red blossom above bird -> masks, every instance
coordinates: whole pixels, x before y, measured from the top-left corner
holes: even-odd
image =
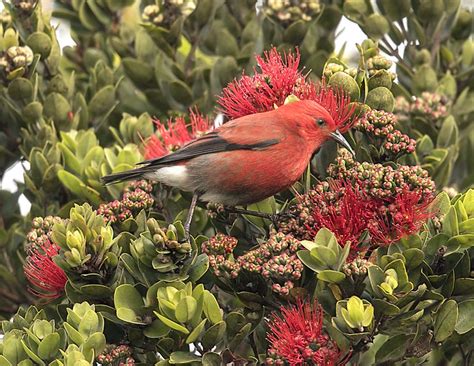
[[[165,123],[158,120],[154,121],[157,129],[158,135],[154,134],[145,142],[145,159],[152,159],[164,156],[176,150],[195,138],[211,130],[212,129],[212,125],[208,117],[203,116],[197,111],[191,110],[189,123],[187,123],[184,117],[177,117],[173,120],[169,118]]]
[[[63,270],[51,259],[59,253],[59,247],[55,244],[49,241],[45,241],[41,247],[32,247],[28,250],[24,271],[26,277],[30,284],[29,291],[39,297],[50,299],[54,299],[60,297],[64,291],[67,280],[67,278]]]
[[[298,69],[300,58],[299,51],[294,55],[290,53],[281,56],[275,48],[264,53],[264,57],[256,56],[258,68],[254,69],[254,76],[249,76],[243,73],[240,79],[237,79],[230,83],[223,89],[222,94],[218,101],[224,114],[234,119],[240,117],[251,114],[273,110],[275,105],[279,106],[283,104],[287,96],[293,94],[299,96],[296,90],[298,86],[304,86],[305,82],[305,77]]]
[[[266,365],[279,365],[288,364],[294,366],[314,365],[323,366],[329,366],[336,365],[340,356],[340,352],[335,342],[326,335],[323,330],[323,312],[320,306],[316,303],[312,306],[310,302],[303,302],[299,299],[297,303],[298,304],[280,308],[281,315],[274,314],[269,324],[270,331],[267,334],[267,339],[270,345],[266,361]]]
[[[281,54],[274,48],[264,53],[263,57],[256,56],[257,66],[254,70],[254,75],[250,76],[243,73],[240,79],[235,79],[224,88],[218,102],[221,107],[221,112],[233,119],[247,115],[272,110],[276,107],[283,105],[287,97],[293,95],[302,100],[314,100],[325,108],[333,118],[338,129],[342,132],[348,131],[354,121],[354,106],[350,104],[350,99],[345,93],[331,89],[324,81],[317,84],[307,79],[306,75],[299,70],[300,55],[298,50],[294,53],[285,53]]]

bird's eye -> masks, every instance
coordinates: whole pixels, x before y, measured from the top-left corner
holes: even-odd
[[[326,125],[326,121],[324,119],[320,118],[319,117],[316,121],[316,124],[320,127],[322,127]]]

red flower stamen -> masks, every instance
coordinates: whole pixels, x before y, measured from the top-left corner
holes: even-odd
[[[353,125],[357,119],[357,114],[355,113],[356,105],[351,103],[350,97],[346,93],[341,90],[335,90],[327,85],[324,79],[320,84],[314,84],[314,95],[305,99],[310,99],[315,101],[325,108],[334,120],[337,129],[342,133],[348,131]]]
[[[227,85],[223,90],[218,102],[221,106],[221,112],[233,119],[250,114],[272,110],[275,105],[281,106],[290,94],[295,94],[295,87],[305,83],[305,77],[298,69],[300,58],[298,49],[295,54],[283,54],[282,57],[274,47],[269,51],[265,51],[263,57],[256,56],[258,68],[254,68],[254,76],[248,76],[243,73],[240,79],[236,79]]]
[[[321,308],[318,304],[312,305],[308,302],[303,303],[300,299],[297,304],[286,307],[280,307],[281,315],[274,314],[269,324],[270,329],[267,338],[270,345],[268,353],[267,364],[277,364],[274,360],[282,360],[293,366],[313,365],[326,366],[335,365],[339,358],[340,352],[335,342],[328,337],[323,331],[323,312]]]
[[[367,241],[374,246],[384,246],[392,244],[404,237],[418,232],[426,221],[436,214],[429,209],[435,195],[423,193],[420,189],[412,190],[404,189],[400,193],[384,198],[374,197],[368,192],[361,181],[354,183],[344,180],[330,180],[329,185],[321,185],[313,191],[310,197],[311,210],[310,214],[312,219],[305,223],[306,229],[310,237],[314,237],[319,230],[324,227],[331,231],[336,237],[341,247],[350,241],[351,249],[349,260],[366,248],[361,241],[362,235],[367,231],[370,235]]]
[[[51,259],[59,253],[59,247],[55,244],[47,241],[39,248],[34,248],[29,250],[24,267],[24,272],[27,279],[30,283],[29,291],[36,296],[43,298],[54,299],[60,297],[64,291],[64,288],[67,281],[67,278],[64,271]]]
[[[211,123],[208,118],[203,116],[196,111],[191,110],[190,115],[190,121],[188,124],[183,117],[178,117],[173,120],[170,119],[165,122],[158,120],[154,121],[159,135],[153,135],[145,142],[145,159],[152,159],[161,157],[176,150],[195,138],[207,132],[212,128]]]
[[[381,205],[376,211],[373,219],[369,221],[367,226],[373,242],[380,245],[389,245],[404,237],[418,232],[426,221],[434,216],[435,212],[431,211],[429,207],[435,196],[423,196],[419,190],[415,191],[404,190],[396,196],[393,202],[387,205]]]
[[[359,252],[359,247],[360,237],[367,227],[367,221],[373,217],[373,213],[375,209],[375,203],[360,189],[359,185],[353,185],[345,181],[331,181],[330,186],[330,191],[340,196],[335,200],[330,200],[331,196],[324,193],[318,193],[312,198],[315,205],[312,213],[315,224],[315,227],[308,227],[313,237],[320,228],[324,227],[333,232],[341,246],[345,246],[349,241],[353,252]]]
[[[258,67],[254,69],[254,75],[250,76],[243,74],[240,79],[235,79],[224,88],[218,101],[221,112],[233,119],[251,114],[273,110],[277,106],[281,106],[289,95],[294,95],[302,100],[314,100],[323,106],[333,118],[337,128],[342,132],[347,131],[352,125],[355,120],[354,115],[355,105],[350,105],[350,99],[346,93],[332,89],[324,82],[316,84],[306,79],[306,75],[299,70],[300,55],[297,48],[295,54],[291,53],[280,55],[275,47],[264,53],[263,57],[256,56]]]

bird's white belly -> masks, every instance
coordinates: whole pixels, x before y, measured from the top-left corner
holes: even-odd
[[[248,194],[253,192],[244,191],[239,194],[235,192],[229,193],[221,186],[198,184],[203,181],[192,176],[189,169],[184,165],[176,165],[174,166],[162,167],[152,172],[146,173],[145,178],[148,179],[158,181],[168,186],[175,187],[184,191],[195,192],[200,192],[200,200],[206,202],[221,203],[230,206],[245,204],[255,201],[248,197]]]
[[[174,166],[162,167],[153,172],[148,173],[144,176],[148,179],[158,181],[164,184],[172,187],[176,187],[182,190],[188,191],[192,191],[194,187],[190,187],[189,177],[187,169],[185,165],[176,165]]]

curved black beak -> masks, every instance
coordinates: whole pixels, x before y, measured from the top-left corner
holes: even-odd
[[[344,137],[338,130],[334,131],[335,132],[330,133],[330,135],[336,142],[340,144],[344,147],[354,156],[355,156],[355,152],[354,151],[347,140]]]

